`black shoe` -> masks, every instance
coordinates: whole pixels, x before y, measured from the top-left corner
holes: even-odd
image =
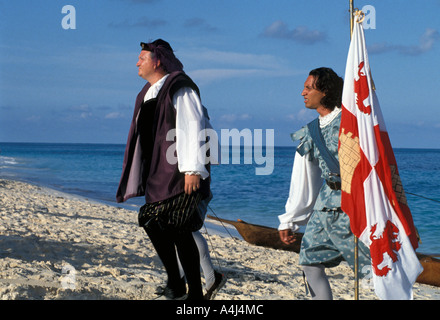
[[[186,288],[181,289],[179,290],[173,289],[169,287],[165,287],[164,291],[163,292],[163,296],[164,296],[169,300],[183,300],[187,298],[186,289]]]
[[[161,297],[163,297],[168,300],[183,300],[187,298],[186,290],[186,286],[181,287],[180,289],[174,288],[172,288],[167,285],[165,288],[161,287],[161,286],[157,288],[155,293]]]
[[[226,277],[222,274],[216,271],[214,271],[215,273],[215,281],[213,285],[207,291],[207,292],[204,297],[205,300],[210,300],[214,299],[215,296],[219,290],[223,287],[226,282]]]

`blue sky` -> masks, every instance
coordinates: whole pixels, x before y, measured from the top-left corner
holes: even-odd
[[[215,129],[275,129],[275,145],[292,145],[289,134],[317,116],[316,112],[305,110],[301,94],[304,82],[311,69],[323,66],[332,68],[343,77],[349,44],[349,0],[227,0],[219,1],[197,0],[82,0],[4,1],[0,1],[0,142],[57,142],[126,143],[135,97],[145,82],[137,74],[136,63],[140,48],[139,43],[162,38],[169,41],[184,65],[186,71],[200,86],[203,104],[208,108]],[[438,79],[440,50],[440,0],[375,0],[365,1],[355,0],[355,7],[373,6],[376,12],[376,28],[365,31],[373,77],[393,147],[440,148],[440,83]],[[65,4],[75,7],[76,29],[64,29],[61,22],[69,13],[61,13]]]

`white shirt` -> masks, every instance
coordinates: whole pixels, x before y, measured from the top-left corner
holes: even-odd
[[[173,100],[173,104],[176,110],[176,148],[178,168],[180,172],[188,174],[200,174],[202,179],[206,179],[210,173],[206,170],[205,163],[205,154],[200,152],[201,155],[199,160],[199,151],[201,146],[205,144],[205,140],[204,129],[211,128],[209,121],[204,115],[202,105],[199,97],[195,91],[187,86],[178,90],[174,95]],[[165,81],[169,75],[166,75],[151,86],[144,97],[144,102],[157,96]],[[181,137],[182,133],[185,133],[185,137]],[[198,136],[200,132],[202,136]]]
[[[296,151],[292,172],[289,196],[285,206],[285,213],[278,216],[280,223],[278,230],[292,229],[292,231],[298,230],[300,225],[306,225],[313,211],[314,206],[323,182],[321,175],[321,170],[318,164],[318,160],[310,161],[307,159],[308,155],[302,156]],[[342,110],[339,108],[335,108],[331,113],[323,117],[319,117],[320,128],[323,128],[332,122]]]

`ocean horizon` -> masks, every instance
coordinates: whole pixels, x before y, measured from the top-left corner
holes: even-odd
[[[124,203],[116,203],[115,196],[121,173],[125,144],[77,143],[28,143],[0,142],[0,178],[23,181],[115,206],[136,210],[144,203],[143,197],[133,198]],[[288,196],[292,168],[296,146],[274,146],[273,163],[264,149],[257,160],[256,154],[249,155],[249,148],[240,147],[239,163],[232,162],[233,146],[227,149],[229,161],[223,161],[211,167],[212,181],[211,187],[213,195],[208,214],[231,220],[241,219],[248,222],[273,227],[278,227],[278,215],[284,213],[284,206]],[[414,220],[422,241],[418,252],[439,254],[440,248],[440,149],[395,148],[394,150],[402,182]],[[273,166],[272,171],[266,175],[257,175],[258,169]],[[246,154],[250,157],[245,162]]]

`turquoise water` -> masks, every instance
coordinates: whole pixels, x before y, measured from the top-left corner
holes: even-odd
[[[143,203],[143,197],[131,199],[126,204],[117,204],[114,199],[120,176],[125,145],[113,144],[50,144],[28,143],[0,143],[0,177],[25,181],[53,188],[65,192],[75,194],[114,205],[135,209]],[[271,175],[256,175],[255,168],[265,166],[254,163],[245,165],[241,156],[241,164],[221,164],[212,166],[212,190],[214,197],[210,205],[211,209],[208,213],[226,219],[235,220],[239,218],[248,222],[276,227],[278,226],[277,216],[283,212],[288,193],[295,147],[275,147],[274,169]],[[395,153],[402,181],[413,216],[423,242],[418,251],[430,253],[440,253],[440,150],[424,149],[396,149]]]

